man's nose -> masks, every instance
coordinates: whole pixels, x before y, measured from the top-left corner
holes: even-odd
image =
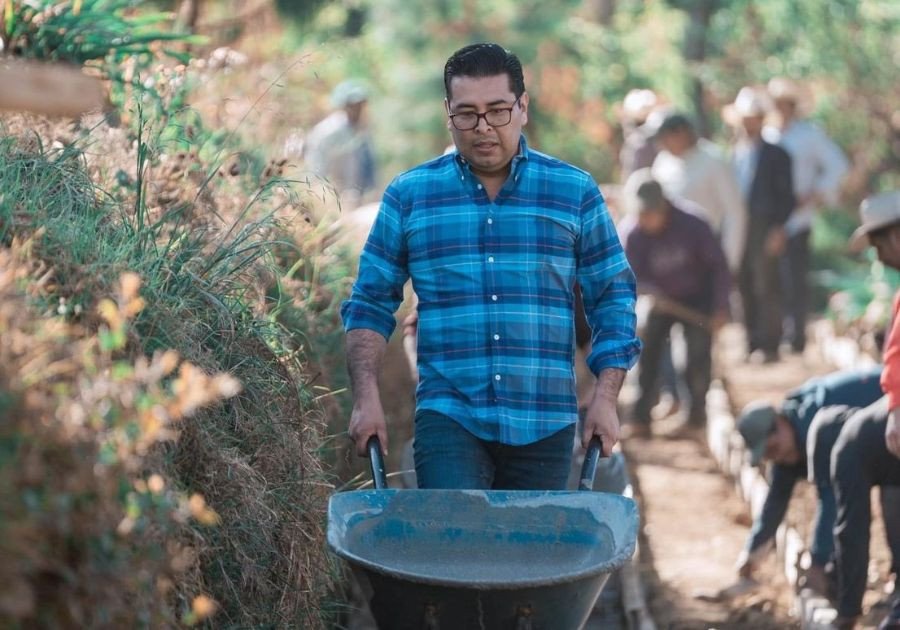
[[[483,132],[492,127],[487,121],[485,116],[479,116],[475,130],[478,132]],[[485,126],[482,129],[482,123]]]

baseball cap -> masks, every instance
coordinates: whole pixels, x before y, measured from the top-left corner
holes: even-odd
[[[765,402],[755,402],[747,405],[742,412],[738,424],[738,429],[751,453],[751,464],[755,466],[759,464],[765,452],[767,439],[774,426],[778,411],[770,404]]]
[[[347,105],[361,103],[368,100],[368,90],[362,82],[354,79],[350,79],[339,83],[334,89],[331,94],[331,103],[336,108],[346,107]]]

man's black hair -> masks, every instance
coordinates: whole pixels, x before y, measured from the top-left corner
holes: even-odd
[[[666,115],[661,122],[656,130],[656,135],[658,136],[666,133],[686,130],[694,134],[696,133],[694,125],[690,118],[686,115],[680,112],[673,112]]]
[[[508,76],[510,87],[517,99],[525,92],[523,72],[521,62],[515,54],[494,43],[479,43],[466,46],[458,50],[447,60],[444,70],[444,81],[446,97],[450,100],[451,92],[450,85],[453,77],[464,76],[478,78],[494,76],[504,74]]]

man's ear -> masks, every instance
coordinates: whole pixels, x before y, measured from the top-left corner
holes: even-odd
[[[522,116],[523,118],[522,123],[524,126],[527,122],[528,118],[527,112],[528,113],[529,96],[526,90],[522,94],[519,100],[520,107],[522,111]]]
[[[446,125],[448,130],[452,131],[452,122],[449,116],[451,112],[449,104],[449,100],[445,97],[444,102],[445,108],[445,112],[448,117],[446,121]]]

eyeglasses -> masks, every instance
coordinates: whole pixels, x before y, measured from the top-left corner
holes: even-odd
[[[476,128],[482,118],[485,120],[486,124],[492,127],[501,127],[510,124],[511,120],[511,112],[519,102],[521,96],[516,99],[511,107],[497,108],[493,108],[483,113],[470,112],[452,113],[447,113],[455,129],[463,131],[472,130]]]

